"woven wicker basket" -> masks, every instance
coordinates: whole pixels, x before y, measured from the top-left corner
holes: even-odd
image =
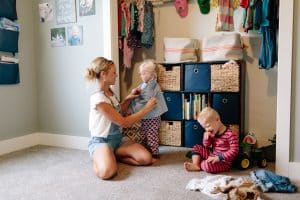
[[[211,65],[211,91],[214,92],[238,92],[240,89],[239,79],[240,75],[239,70],[239,66],[236,62],[232,61],[230,61],[226,63],[222,65],[223,64],[217,64]]]
[[[181,67],[179,66],[172,66],[171,70],[166,70],[166,67],[162,66],[163,65],[158,65],[158,82],[162,90],[179,91],[181,90],[180,85],[181,79],[180,81],[181,74],[180,76],[181,71]]]
[[[160,129],[160,133],[159,137],[160,141],[160,144],[164,145],[181,146],[181,121],[162,121],[161,124]]]

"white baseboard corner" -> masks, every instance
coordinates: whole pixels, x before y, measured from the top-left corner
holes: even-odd
[[[56,146],[59,147],[70,148],[83,150],[87,150],[87,148],[89,137],[74,136],[68,135],[55,134],[47,133],[33,133],[23,136],[14,138],[1,141],[0,142],[0,156],[9,153],[23,149],[38,145]]]

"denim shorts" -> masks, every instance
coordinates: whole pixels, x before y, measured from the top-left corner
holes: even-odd
[[[95,150],[99,147],[104,146],[108,146],[112,148],[114,150],[118,148],[122,143],[122,134],[120,133],[121,134],[108,135],[108,137],[107,138],[103,137],[98,137],[92,136],[88,144],[88,151],[89,149],[90,156],[92,156]]]

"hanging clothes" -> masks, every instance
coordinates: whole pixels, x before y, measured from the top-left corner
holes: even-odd
[[[154,30],[154,21],[153,6],[151,2],[149,1],[148,0],[145,4],[144,9],[144,26],[142,35],[141,39],[142,45],[146,48],[151,48],[153,44]]]
[[[218,7],[217,19],[216,26],[216,31],[232,31],[234,30],[233,13],[234,9],[232,0],[219,0]]]
[[[273,68],[277,61],[277,40],[276,33],[278,26],[278,16],[279,0],[257,0],[256,9],[255,20],[255,25],[256,23],[259,27],[259,33],[261,34],[262,38],[260,51],[259,64],[259,68],[264,69],[268,69]]]

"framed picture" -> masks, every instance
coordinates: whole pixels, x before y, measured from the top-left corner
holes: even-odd
[[[83,44],[83,26],[75,25],[73,26],[67,27],[67,31],[68,45],[71,46],[78,46]]]
[[[95,15],[95,0],[79,0],[79,16],[82,16]]]
[[[76,21],[76,5],[75,0],[56,0],[56,16],[57,24],[75,23]]]
[[[50,30],[51,32],[51,46],[54,47],[61,47],[66,46],[66,35],[65,28],[63,27],[61,28],[54,28]]]
[[[52,21],[53,19],[54,9],[52,1],[50,4],[50,2],[48,3],[43,3],[39,4],[39,12],[40,20],[41,22]]]

